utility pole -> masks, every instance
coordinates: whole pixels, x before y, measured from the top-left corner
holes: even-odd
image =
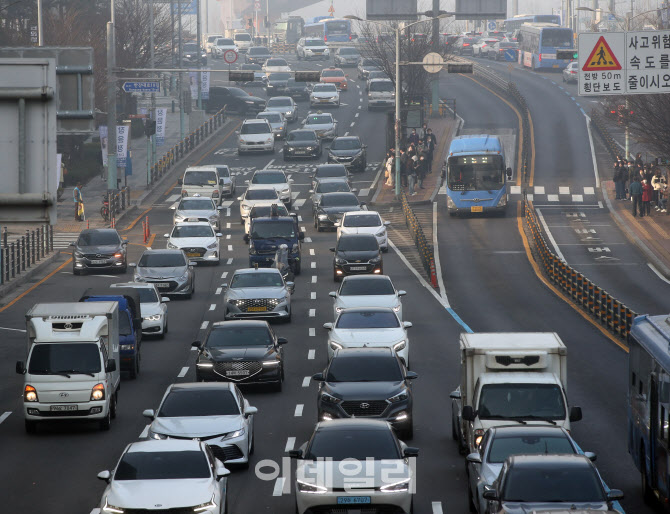
[[[201,0],[196,0],[196,26],[198,54],[198,68],[200,69],[202,65],[200,56],[201,52],[201,41],[202,37],[201,30],[201,15],[200,17],[201,9]],[[198,71],[197,76],[197,105],[199,110],[203,109],[202,108],[202,98],[201,89],[202,73]]]
[[[179,72],[178,77],[178,91],[179,97],[180,119],[180,140],[185,137],[184,123],[185,125],[184,115],[183,80],[182,72]],[[183,65],[182,33],[182,19],[181,0],[177,0],[178,10],[177,17],[178,15],[178,68],[182,69]]]
[[[440,33],[440,19],[438,19],[440,7],[440,0],[433,0],[433,10],[432,14],[433,18],[432,23],[432,51],[437,51],[440,47],[439,39]],[[431,84],[432,94],[432,111],[433,117],[437,116],[439,112],[439,73],[436,73]],[[396,104],[397,102],[397,96],[396,98]]]
[[[43,34],[43,22],[42,18],[43,10],[43,0],[37,0],[37,7],[38,39],[38,46],[42,47],[44,43]]]
[[[150,67],[155,69],[155,53],[154,30],[154,0],[149,0],[149,13],[150,35]],[[154,135],[150,136],[151,142],[151,164],[154,165],[156,161],[156,136]],[[156,100],[155,93],[151,93],[151,118],[154,122],[156,119]]]
[[[108,195],[116,190],[118,186],[117,181],[117,140],[116,117],[116,76],[114,70],[116,66],[115,43],[115,9],[114,0],[110,0],[111,13],[110,20],[107,24],[107,107],[108,155],[107,186]]]

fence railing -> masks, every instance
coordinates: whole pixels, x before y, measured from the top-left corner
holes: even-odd
[[[401,189],[400,198],[406,222],[407,227],[414,242],[417,248],[424,268],[431,280],[433,287],[438,288],[436,271],[433,246],[429,243],[427,239],[420,223],[407,199],[406,193]]]
[[[0,284],[3,284],[15,278],[28,270],[48,254],[53,251],[53,226],[46,224],[31,230],[26,230],[24,234],[18,237],[13,236],[11,241],[9,240],[8,229],[4,227],[2,233],[2,242],[0,246]]]
[[[591,120],[597,132],[600,136],[608,151],[612,159],[615,159],[617,155],[621,155],[621,150],[620,148],[614,139],[610,134],[600,114],[594,109],[590,113]]]
[[[531,234],[538,260],[541,265],[546,276],[569,296],[575,304],[597,321],[609,332],[625,341],[630,331],[633,319],[638,315],[632,310],[559,258],[549,249],[537,219],[532,203],[527,200],[524,202],[525,212],[525,222]]]

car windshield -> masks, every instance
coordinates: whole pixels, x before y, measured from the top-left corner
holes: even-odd
[[[345,235],[341,236],[337,243],[337,252],[348,251],[378,251],[378,244],[375,236],[368,234],[355,234],[353,235]]]
[[[234,35],[234,39],[237,41],[251,41],[251,37],[249,34],[243,33],[245,34],[238,34]]]
[[[267,106],[270,107],[292,107],[292,102],[290,98],[272,98],[267,101]]]
[[[470,155],[468,156],[457,156],[449,157],[448,162],[448,176],[449,188],[455,191],[474,191],[483,190],[487,191],[498,190],[503,186],[505,179],[502,156],[498,155]]]
[[[258,346],[268,346],[272,344],[272,339],[270,334],[265,326],[225,327],[215,328],[210,332],[205,345],[210,348],[219,347],[235,347]]]
[[[268,59],[266,63],[266,66],[288,66],[287,62],[283,59]]]
[[[320,47],[325,46],[323,41],[319,39],[314,39],[310,40],[305,40],[305,46],[310,47]]]
[[[188,417],[238,415],[240,411],[234,396],[229,390],[203,389],[177,389],[170,392],[161,405],[157,417]]]
[[[350,192],[349,184],[345,181],[334,181],[332,182],[323,182],[318,184],[316,191],[318,193],[343,192]]]
[[[288,73],[273,73],[268,76],[268,80],[271,81],[286,81],[292,76]]]
[[[232,39],[228,39],[220,38],[222,39],[218,39],[216,43],[218,47],[219,46],[234,46],[235,44],[233,40]]]
[[[556,466],[539,468],[535,466],[520,466],[510,468],[506,476],[501,498],[505,501],[532,503],[559,502],[563,503],[604,502],[605,496],[598,475],[591,466],[576,467],[572,466],[566,467]]]
[[[251,183],[254,184],[269,184],[286,183],[287,181],[286,177],[283,172],[269,172],[265,171],[261,173],[256,173],[253,175]]]
[[[253,47],[248,50],[249,55],[267,55],[269,54],[269,50],[265,47]]]
[[[353,48],[341,48],[339,51],[339,55],[354,57],[359,55],[359,51]]]
[[[324,196],[321,200],[320,205],[324,207],[354,207],[359,205],[358,200],[355,195],[351,194],[347,194],[345,195],[328,195]]]
[[[268,189],[248,189],[245,196],[245,200],[274,200],[278,199],[278,197],[275,189],[266,188]]]
[[[573,34],[571,30],[564,28],[560,28],[543,28],[541,32],[541,46],[546,47],[571,48],[574,46]]]
[[[191,43],[187,43],[183,45],[183,51],[186,52],[197,52],[198,48],[196,44]]]
[[[393,382],[402,382],[404,378],[396,357],[390,356],[358,356],[354,358],[349,357],[345,358],[333,358],[326,374],[326,381],[331,382],[374,382],[378,381]]]
[[[360,140],[356,138],[349,139],[347,138],[336,138],[331,145],[331,150],[356,150],[361,149],[362,146]]]
[[[315,176],[317,178],[335,178],[339,177],[343,178],[347,178],[347,173],[346,169],[342,166],[329,166],[327,167],[318,167]]]
[[[267,123],[244,123],[241,128],[241,134],[262,134],[266,133],[271,132],[271,128],[268,127]]]
[[[253,288],[284,287],[284,283],[281,275],[278,271],[277,273],[246,273],[236,274],[233,278],[230,285],[230,289]]]
[[[288,212],[286,208],[283,204],[279,205],[276,204],[272,206],[256,206],[252,208],[249,215],[251,218],[262,217],[268,217],[272,215],[272,211],[273,207],[276,208],[277,215],[282,216],[289,216]]]
[[[133,329],[131,325],[130,320],[126,312],[119,312],[119,331],[120,335],[124,335],[125,336],[133,334]]]
[[[492,441],[490,447],[488,454],[488,462],[493,463],[503,463],[510,455],[552,454],[575,454],[575,450],[567,437],[561,433],[560,435],[554,436],[547,435],[535,436],[531,434],[525,435],[520,435],[504,436],[496,435]]]
[[[316,144],[317,140],[316,134],[312,131],[293,131],[289,133],[287,140],[290,141],[310,141]]]
[[[384,430],[330,429],[326,430],[317,430],[311,441],[306,455],[306,459],[330,459],[334,461],[342,461],[346,459],[353,459],[364,462],[368,459],[380,460],[395,459],[401,458],[398,446],[390,429]]]
[[[58,343],[56,344],[35,344],[30,355],[28,374],[50,375],[71,374],[86,374],[97,373],[101,371],[101,361],[100,350],[96,343]]]
[[[367,329],[398,328],[400,326],[397,316],[390,310],[388,311],[368,311],[342,312],[338,318],[336,325],[337,329]]]
[[[369,79],[375,79],[384,78],[388,78],[385,72],[381,71],[371,71],[369,75]]]
[[[178,210],[185,210],[208,211],[212,211],[216,209],[211,199],[201,199],[199,200],[186,198],[182,199],[178,207]]]
[[[215,35],[216,36],[208,36],[207,41],[209,43],[211,43],[217,40],[220,37]]]
[[[140,303],[155,303],[159,301],[159,300],[154,289],[149,287],[134,287],[133,289],[139,293]]]
[[[333,93],[337,92],[337,88],[336,88],[335,84],[315,84],[313,87],[313,92],[329,92]]]
[[[211,225],[178,225],[173,228],[171,238],[193,238],[204,237],[208,238],[215,237]]]
[[[210,186],[217,184],[217,177],[215,171],[186,171],[183,178],[183,185],[187,185]]]
[[[312,116],[307,116],[305,120],[305,124],[320,125],[332,124],[333,122],[332,118],[327,115],[310,115]]]
[[[338,294],[341,296],[378,295],[395,295],[395,290],[393,285],[389,279],[374,279],[358,278],[354,280],[344,280],[341,286]]]
[[[219,175],[219,177],[224,177],[229,178],[230,176],[230,172],[228,166],[222,165],[221,166],[217,166],[217,170]]]
[[[369,87],[370,91],[385,92],[392,92],[395,90],[394,86],[391,81],[385,80],[377,81],[371,82]]]
[[[115,471],[114,476],[114,481],[137,480],[204,479],[211,478],[210,467],[203,451],[187,451],[146,452],[128,452],[124,454]]]
[[[379,67],[381,64],[380,60],[368,58],[363,60],[362,65],[362,66],[367,67]]]
[[[273,124],[278,124],[282,123],[282,118],[280,113],[267,113],[265,114],[261,114],[257,115],[257,118],[266,120],[270,123]]]
[[[377,214],[363,214],[361,215],[348,215],[344,217],[343,224],[344,227],[378,227],[382,225],[381,217]]]
[[[292,220],[268,221],[263,220],[262,222],[253,222],[251,229],[251,239],[270,239],[274,238],[293,239],[296,237],[295,232],[295,224]]]
[[[138,266],[151,268],[160,267],[181,267],[186,266],[185,259],[182,253],[168,252],[144,253],[140,259]]]
[[[121,241],[118,234],[114,231],[92,231],[90,232],[81,233],[78,239],[77,246],[109,246],[118,245]]]
[[[247,64],[242,64],[241,68],[242,70],[255,71],[261,71],[262,69],[260,65],[258,64],[249,63]]]
[[[566,410],[562,393],[560,387],[554,384],[543,384],[505,383],[503,384],[485,384],[481,389],[478,410],[480,419],[532,419],[536,417],[553,420],[560,420],[565,419]]]
[[[322,77],[332,78],[333,77],[344,77],[344,72],[341,70],[326,70],[322,71]]]

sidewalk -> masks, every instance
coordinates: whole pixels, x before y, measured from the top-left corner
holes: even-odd
[[[423,182],[424,189],[415,188],[416,195],[407,197],[410,204],[418,204],[431,203],[437,194],[438,190],[442,183],[441,173],[443,164],[450,144],[458,129],[459,121],[450,117],[444,118],[432,118],[428,120],[428,127],[432,129],[437,139],[437,143],[432,164],[432,170],[425,178]],[[372,200],[371,204],[376,205],[384,204],[399,203],[395,197],[395,188],[391,186],[386,186],[383,171],[376,192]],[[407,188],[403,189],[407,192]]]

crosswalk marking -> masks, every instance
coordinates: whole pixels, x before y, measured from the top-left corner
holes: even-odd
[[[594,187],[584,187],[584,194],[587,195],[594,195],[595,193]]]
[[[370,189],[368,188],[361,188],[358,194],[359,197],[368,196]]]
[[[293,202],[293,207],[298,208],[302,207],[304,204],[306,200],[304,199],[298,199]]]
[[[527,199],[527,200],[532,202],[534,197],[535,196],[531,193],[526,195]]]
[[[547,200],[550,202],[558,202],[559,200],[559,196],[555,194],[551,194],[547,195]]]
[[[559,194],[563,194],[568,195],[570,194],[570,188],[568,187],[563,186],[559,186]]]
[[[300,192],[293,191],[291,194],[293,200],[296,200],[298,197],[300,193]]]
[[[165,203],[171,204],[175,202],[181,198],[181,195],[179,194],[175,194],[170,196],[165,200]]]
[[[511,186],[510,189],[510,194],[521,194],[521,187],[519,186]]]
[[[233,205],[234,201],[235,200],[229,200],[225,201],[221,204],[223,208],[229,208]]]
[[[545,190],[544,186],[534,186],[534,193],[537,194],[545,194]]]
[[[572,201],[575,202],[582,202],[584,201],[583,196],[584,195],[578,194],[573,194],[572,197]]]
[[[53,238],[53,247],[56,249],[61,249],[68,248],[71,242],[75,242],[79,234],[70,232],[62,232],[60,233],[54,233]]]

